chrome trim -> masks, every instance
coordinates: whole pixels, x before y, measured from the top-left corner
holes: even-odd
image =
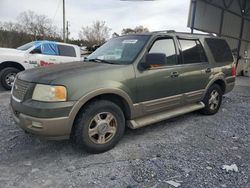
[[[15,100],[15,101],[20,103],[22,101],[18,99],[11,94],[13,100]]]
[[[183,67],[195,65],[206,65],[210,63],[206,62],[199,62],[201,63],[197,63],[183,64],[169,65],[158,67],[150,68],[147,70],[152,70],[165,69],[179,67]]]
[[[11,88],[11,94],[13,97],[13,89],[17,78],[15,76],[15,79]]]

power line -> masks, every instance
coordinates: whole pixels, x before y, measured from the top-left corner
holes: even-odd
[[[58,11],[61,4],[61,0],[58,0],[57,7],[54,15],[52,21],[54,22],[56,16]]]
[[[63,41],[66,42],[66,38],[65,33],[66,35],[65,28],[65,0],[63,0]]]

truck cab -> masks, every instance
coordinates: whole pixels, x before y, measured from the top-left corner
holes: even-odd
[[[25,44],[21,46],[16,49],[6,48],[0,48],[0,80],[2,85],[5,89],[10,90],[13,84],[15,77],[17,73],[24,70],[41,66],[47,66],[47,65],[63,63],[75,61],[81,61],[80,53],[80,49],[78,46],[64,43],[57,42],[51,41],[43,40],[41,41],[35,41]]]

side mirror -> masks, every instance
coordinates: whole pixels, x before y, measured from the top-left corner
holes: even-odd
[[[41,54],[41,50],[36,48],[37,49],[34,49],[29,53],[34,54]]]
[[[143,64],[143,67],[146,69],[153,67],[158,67],[165,66],[167,61],[167,58],[165,54],[161,53],[150,53],[146,55],[146,60]]]

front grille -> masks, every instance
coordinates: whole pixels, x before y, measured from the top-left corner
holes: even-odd
[[[12,90],[12,95],[17,99],[21,101],[23,101],[24,98],[27,92],[29,86],[29,82],[24,81],[17,79],[16,78],[15,83]]]

